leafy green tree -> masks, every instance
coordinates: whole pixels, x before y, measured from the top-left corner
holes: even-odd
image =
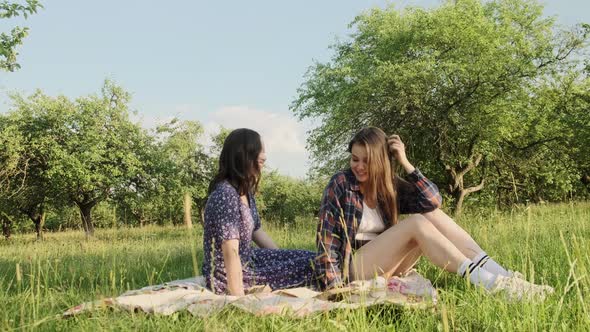
[[[0,33],[0,69],[13,72],[21,67],[17,62],[17,54],[16,47],[22,44],[23,40],[28,34],[28,27],[20,27],[16,26],[8,33],[4,32]],[[21,15],[25,18],[32,14],[36,13],[38,9],[43,8],[38,0],[26,0],[24,4],[3,0],[5,1],[0,2],[0,19],[7,19]]]
[[[14,188],[14,180],[17,175],[26,173],[26,168],[22,168],[26,161],[25,161],[22,154],[24,147],[23,143],[24,138],[19,130],[18,126],[11,121],[8,116],[1,114],[0,119],[0,194],[6,195],[10,189]]]
[[[454,198],[455,212],[459,214],[465,197],[484,188],[486,181],[495,176],[490,170],[490,166],[520,123],[519,113],[524,110],[539,82],[550,81],[555,73],[570,67],[576,59],[575,55],[586,47],[588,26],[580,26],[569,31],[556,31],[553,20],[542,16],[542,6],[534,1],[522,0],[499,0],[491,1],[464,0],[444,2],[440,7],[432,9],[409,8],[399,12],[392,7],[384,10],[374,9],[358,16],[352,24],[355,31],[349,40],[340,42],[333,46],[335,54],[330,62],[314,64],[292,105],[292,110],[301,118],[321,119],[321,125],[312,131],[308,142],[319,173],[329,173],[342,166],[346,143],[359,128],[369,125],[379,126],[389,134],[398,133],[406,143],[409,156]]]
[[[192,228],[192,204],[193,200],[202,200],[206,197],[209,178],[208,159],[203,147],[198,141],[203,133],[203,129],[200,123],[196,121],[182,121],[175,119],[170,122],[157,128],[157,132],[161,137],[159,148],[162,155],[162,160],[166,163],[163,169],[166,175],[165,181],[167,190],[178,198],[182,198],[184,209],[184,222],[187,227]]]
[[[2,231],[5,238],[9,239],[11,235],[11,228],[13,223],[12,212],[13,207],[9,200],[11,194],[11,190],[16,187],[20,189],[23,185],[14,180],[16,176],[23,173],[21,152],[23,147],[22,142],[23,138],[18,129],[14,124],[10,122],[7,116],[1,114],[0,117],[0,218],[2,221]]]
[[[165,177],[162,170],[165,163],[162,159],[162,155],[159,151],[155,141],[155,137],[146,131],[141,130],[135,138],[134,146],[136,147],[135,153],[139,161],[137,171],[134,175],[124,181],[122,185],[115,187],[111,197],[112,203],[116,205],[117,209],[123,220],[127,224],[133,224],[129,221],[134,221],[141,226],[152,223],[156,220],[163,219],[161,213],[163,204],[168,204],[162,202],[161,198],[166,192],[163,183]]]
[[[73,204],[79,209],[85,231],[89,235],[93,234],[92,210],[97,205],[108,200],[118,208],[121,216],[131,215],[140,225],[151,222],[162,222],[180,215],[184,200],[186,216],[185,223],[190,226],[193,201],[201,208],[206,198],[208,184],[213,174],[212,160],[198,141],[204,130],[198,122],[174,120],[160,127],[153,133],[149,133],[130,121],[128,111],[129,94],[111,82],[106,80],[100,96],[94,95],[79,98],[74,101],[62,96],[54,98],[38,92],[27,98],[17,95],[13,96],[13,110],[8,114],[0,116],[0,207],[5,225],[9,226],[17,216],[26,215],[35,223],[39,238],[47,206],[59,211],[66,210]],[[108,205],[103,204],[104,210],[111,214]]]
[[[209,150],[209,155],[213,158],[212,160],[217,168],[218,160],[222,150],[225,140],[232,130],[224,127],[220,127],[219,132],[211,136],[212,145]]]
[[[276,170],[265,173],[262,177],[260,189],[260,196],[257,201],[262,217],[268,220],[284,224],[295,222],[297,217],[309,217],[316,216],[319,211],[323,189],[325,181],[302,180],[279,174]]]
[[[199,142],[204,130],[198,122],[174,119],[168,123],[158,127],[149,137],[149,141],[140,152],[142,168],[142,173],[115,195],[117,203],[123,210],[121,214],[125,215],[129,212],[141,225],[154,222],[161,223],[168,220],[175,224],[176,217],[183,214],[180,208],[184,208],[184,222],[189,228],[192,223],[192,217],[189,224],[188,216],[201,216],[206,202],[208,186],[218,167],[218,157],[225,139],[230,131],[224,128],[211,137],[212,143],[208,150]],[[196,213],[189,213],[194,205]]]
[[[77,99],[75,103],[70,104],[70,111],[66,118],[67,122],[62,124],[62,128],[68,129],[63,141],[54,155],[58,158],[53,160],[48,175],[59,190],[64,194],[79,208],[86,233],[92,236],[94,229],[91,216],[91,211],[94,206],[108,197],[115,188],[125,183],[128,179],[137,175],[141,167],[137,151],[141,142],[142,128],[129,120],[128,104],[131,96],[120,87],[106,80],[100,96],[94,95]]]
[[[579,84],[575,84],[570,91],[572,97],[566,105],[566,110],[571,112],[571,116],[567,117],[569,123],[569,127],[573,129],[571,142],[575,142],[575,144],[569,144],[568,147],[579,171],[579,184],[583,189],[585,196],[588,197],[590,193],[590,77],[588,77],[590,71],[586,70],[583,80],[582,79]]]
[[[510,203],[531,200],[537,202],[548,200],[563,200],[575,195],[584,195],[584,190],[581,185],[590,163],[589,145],[590,119],[588,97],[588,80],[575,71],[560,78],[537,87],[533,98],[528,105],[528,110],[519,114],[521,126],[513,131],[511,139],[504,144],[505,148],[495,160],[494,165],[499,174],[498,189]]]
[[[219,157],[225,140],[231,131],[232,130],[221,126],[218,132],[210,136],[211,144],[207,150],[205,155],[199,160],[202,164],[202,169],[201,182],[204,186],[204,192],[200,192],[200,194],[193,197],[194,202],[198,208],[201,220],[205,217],[203,216],[204,210],[206,204],[208,187],[210,183],[216,174],[219,168]]]
[[[22,213],[34,223],[38,239],[42,238],[42,229],[46,213],[46,207],[50,190],[49,182],[44,178],[44,174],[48,169],[48,157],[46,148],[50,143],[46,137],[48,126],[47,119],[43,114],[42,108],[36,107],[29,107],[20,96],[16,95],[12,97],[15,107],[18,111],[11,112],[3,116],[0,126],[0,135],[4,148],[0,153],[0,164],[7,173],[0,177],[4,179],[0,196],[0,209],[6,220],[11,220]]]
[[[14,99],[16,116],[31,113],[32,122],[27,122],[27,117],[21,118],[21,135],[32,138],[26,145],[28,150],[21,153],[25,160],[39,161],[29,165],[32,169],[27,173],[39,176],[26,186],[28,193],[48,197],[56,206],[74,204],[79,208],[84,229],[87,235],[92,235],[94,231],[91,213],[94,206],[108,198],[116,188],[124,185],[140,171],[140,162],[137,152],[140,146],[143,129],[129,120],[128,104],[130,95],[111,81],[106,81],[102,89],[102,94],[82,97],[72,101],[62,96],[54,98],[38,92],[27,99],[18,97]],[[31,159],[27,157],[27,151],[33,151]]]

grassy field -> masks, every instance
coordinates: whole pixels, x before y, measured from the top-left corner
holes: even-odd
[[[104,310],[67,319],[59,318],[62,312],[77,304],[103,297],[115,296],[127,290],[172,280],[190,277],[199,272],[202,255],[201,240],[201,227],[197,226],[192,232],[179,228],[158,228],[98,230],[96,238],[87,240],[81,231],[47,234],[44,241],[36,242],[33,235],[17,235],[11,241],[0,240],[0,330],[204,330],[211,331],[258,330],[288,331],[295,330],[317,331],[414,330],[422,331],[453,330],[477,331],[514,330],[518,331],[553,330],[567,331],[590,330],[590,203],[526,207],[503,213],[493,211],[465,216],[459,221],[491,255],[509,268],[523,272],[529,280],[542,281],[556,287],[556,294],[543,303],[508,303],[499,297],[489,296],[452,274],[441,272],[423,259],[417,269],[433,282],[439,290],[440,303],[435,311],[404,310],[393,306],[382,306],[351,311],[336,311],[300,319],[271,316],[259,318],[232,308],[203,320],[186,312],[168,316],[160,316]],[[300,220],[297,225],[281,228],[265,226],[280,247],[313,249],[315,226],[313,220]]]

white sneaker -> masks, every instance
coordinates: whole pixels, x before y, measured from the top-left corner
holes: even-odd
[[[508,277],[514,277],[519,279],[526,280],[525,276],[521,273],[517,271],[509,270],[510,276]],[[548,285],[536,285],[545,289],[545,291],[549,294],[555,293],[554,292],[554,288]]]
[[[525,280],[525,278],[523,274],[517,271],[509,270],[508,269],[509,275],[510,273],[509,277],[514,277]]]
[[[498,275],[490,291],[491,294],[501,293],[505,293],[506,297],[510,300],[520,301],[525,300],[536,300],[543,301],[547,295],[554,293],[554,289],[552,287],[545,285],[537,285],[529,282],[514,275],[510,277],[506,277]]]

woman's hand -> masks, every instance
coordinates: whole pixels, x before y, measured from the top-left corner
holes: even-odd
[[[399,136],[394,134],[389,136],[388,140],[389,150],[393,155],[397,162],[401,164],[405,171],[409,174],[413,172],[416,168],[407,160],[405,149],[405,145]]]

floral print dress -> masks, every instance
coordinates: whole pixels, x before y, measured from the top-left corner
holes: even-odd
[[[313,275],[312,261],[316,257],[314,252],[302,250],[278,249],[268,249],[252,247],[252,234],[260,228],[261,224],[255,201],[251,194],[248,198],[250,208],[241,201],[236,189],[226,181],[221,181],[210,195],[205,208],[204,227],[204,261],[202,269],[203,275],[206,279],[207,287],[219,295],[227,292],[227,279],[221,245],[223,241],[234,239],[239,240],[239,254],[241,261],[243,273],[244,289],[257,285],[268,285],[273,289],[280,289],[304,286],[311,286]]]

